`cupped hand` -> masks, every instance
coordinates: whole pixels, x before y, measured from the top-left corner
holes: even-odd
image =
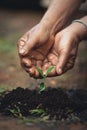
[[[44,73],[46,73],[47,69],[51,67],[49,66],[53,66],[51,65],[55,66],[54,70],[47,76],[58,76],[64,73],[72,68],[73,68],[77,54],[79,42],[80,41],[77,31],[78,33],[77,29],[73,28],[73,26],[71,25],[60,32],[56,34],[55,38],[55,42],[53,47],[50,52],[49,52],[47,57],[48,61],[47,63],[44,63],[42,68],[43,68]]]
[[[37,25],[30,30],[22,37],[20,39],[18,42],[18,53],[19,51],[20,61],[22,66],[25,70],[26,71],[32,76],[38,77],[39,75],[38,70],[37,72],[36,66],[37,66],[41,68],[41,67],[43,63],[43,61],[47,59],[47,56],[49,52],[53,45],[54,41],[54,36],[50,34],[50,33],[49,29],[48,29],[44,27],[40,24]]]
[[[18,45],[19,45],[19,53],[21,61],[21,63],[24,68],[30,75],[31,76],[35,78],[40,78],[40,76],[39,72],[38,72],[36,67],[38,67],[42,69],[44,73],[45,74],[48,68],[52,67],[50,66],[55,66],[53,70],[52,71],[48,76],[48,77],[52,76],[58,76],[64,73],[70,69],[73,68],[77,54],[79,41],[80,41],[78,34],[78,27],[77,29],[72,25],[70,25],[60,32],[56,34],[55,39],[54,41],[54,36],[48,35],[48,40],[47,37],[44,37],[42,38],[44,39],[42,43],[39,39],[38,41],[40,35],[41,37],[42,35],[42,33],[36,33],[36,29],[35,28],[35,32],[31,31],[30,31],[23,37],[22,37]],[[20,43],[23,43],[25,48],[28,50],[26,52],[21,54],[20,52],[22,44]],[[29,38],[34,37],[31,35],[35,34],[35,41],[33,42],[29,42]],[[22,39],[23,38],[26,38],[27,36],[27,38],[26,42],[23,42]],[[43,32],[43,36],[44,36],[44,34]]]
[[[78,33],[78,29],[75,29],[74,26],[70,25],[70,26],[66,28],[60,32],[56,34],[54,43],[53,45],[44,58],[44,59],[40,67],[43,71],[45,75],[46,72],[49,67],[54,66],[54,68],[51,73],[47,76],[49,77],[58,76],[64,73],[72,68],[73,68],[77,54],[79,42],[80,41],[77,31]],[[29,73],[34,77],[40,78],[40,76],[37,71],[37,70],[34,65],[34,69],[32,66],[29,70]],[[48,47],[44,46],[44,50],[45,49]],[[38,67],[39,67],[38,63],[37,66]],[[49,43],[51,42],[50,40]],[[36,70],[36,74],[35,72]]]

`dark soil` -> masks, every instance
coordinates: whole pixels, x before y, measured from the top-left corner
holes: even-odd
[[[76,117],[78,117],[80,121],[87,121],[87,90],[81,90],[83,89],[77,90],[67,90],[59,88],[47,88],[46,91],[39,93],[39,91],[38,89],[30,90],[26,88],[26,89],[19,87],[9,92],[7,92],[0,97],[0,113],[4,114],[5,115],[11,115],[13,114],[9,111],[12,110],[17,110],[17,108],[19,108],[22,115],[23,116],[30,116],[32,115],[30,111],[37,108],[42,109],[45,111],[46,111],[46,115],[50,115],[50,119],[56,118],[54,119],[60,120],[64,119],[65,120],[69,119],[71,120]],[[35,116],[40,116],[40,114],[36,113],[38,114],[32,114]]]

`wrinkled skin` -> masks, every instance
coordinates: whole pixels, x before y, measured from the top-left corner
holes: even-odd
[[[75,62],[76,57],[78,48],[79,39],[77,35],[77,31],[75,31],[72,27],[71,25],[60,32],[56,34],[55,39],[55,41],[53,36],[49,35],[51,37],[47,38],[46,36],[42,38],[45,40],[42,40],[44,42],[41,42],[41,39],[40,40],[36,40],[34,41],[38,41],[36,45],[35,42],[31,42],[33,43],[31,48],[34,48],[30,50],[30,47],[28,50],[29,41],[29,35],[33,37],[32,35],[32,31],[30,35],[30,32],[29,32],[23,37],[28,37],[26,40],[26,45],[25,45],[28,51],[25,52],[25,54],[21,54],[20,51],[19,49],[19,51],[21,62],[21,63],[23,67],[30,75],[31,76],[35,78],[40,78],[39,72],[37,71],[36,66],[42,69],[45,74],[47,70],[51,65],[55,66],[54,70],[47,76],[58,76],[64,73],[73,67]],[[18,45],[20,49],[20,47],[22,42],[20,40]],[[41,31],[39,34],[37,34],[37,39],[38,39],[38,35],[43,36],[42,35]],[[36,29],[34,33],[33,31],[33,35],[37,32]]]
[[[18,47],[20,58],[21,64],[23,67],[30,75],[31,76],[35,78],[40,78],[40,76],[36,68],[37,66],[41,68],[43,70],[44,74],[48,68],[52,65],[56,66],[55,67],[55,69],[48,75],[51,76],[57,76],[62,74],[72,68],[74,64],[77,52],[78,45],[79,39],[77,35],[78,32],[81,32],[80,30],[84,30],[83,27],[79,28],[70,26],[60,32],[59,31],[64,28],[68,21],[69,22],[71,18],[72,20],[73,15],[79,8],[83,0],[64,0],[66,1],[60,0],[53,0],[50,6],[40,21],[40,23],[27,32],[19,41],[18,43]],[[83,31],[82,31],[83,34],[85,32]],[[61,6],[62,4],[62,8],[60,8]]]
[[[51,76],[58,76],[64,73],[70,69],[73,68],[77,54],[79,40],[75,34],[72,33],[74,32],[69,32],[68,29],[66,29],[62,31],[55,36],[55,42],[53,47],[49,53],[48,56],[48,62],[49,60],[50,64],[49,63],[45,63],[42,68],[43,68],[43,71],[45,71],[44,74],[48,68],[52,65],[56,66],[55,67],[55,69],[48,75]]]
[[[22,36],[18,42],[18,50],[20,58],[20,61],[22,66],[25,70],[27,72],[32,76],[35,77],[39,77],[39,74],[36,68],[36,66],[40,67],[41,69],[41,67],[53,45],[54,41],[54,37],[50,32],[49,34],[49,30],[46,29],[48,28],[43,28],[42,25],[39,24],[37,25],[30,30],[23,36]]]

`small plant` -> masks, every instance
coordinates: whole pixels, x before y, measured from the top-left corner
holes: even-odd
[[[43,116],[47,114],[45,110],[40,108],[38,108],[36,109],[30,110],[30,113],[33,114],[38,114],[42,116],[43,114]]]
[[[21,113],[20,108],[16,106],[16,108],[14,109],[9,109],[10,112],[16,117],[23,118],[22,114]]]
[[[4,95],[6,92],[8,90],[2,87],[0,87],[0,97]]]
[[[45,80],[42,82],[40,84],[40,92],[45,91],[46,87],[46,86],[45,82],[44,82],[45,81],[49,73],[54,69],[54,66],[51,66],[47,71],[45,75],[42,70],[43,69],[41,69],[37,67],[38,72],[39,72],[43,79],[43,80]]]

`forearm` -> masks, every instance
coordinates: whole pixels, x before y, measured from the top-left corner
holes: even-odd
[[[81,41],[82,40],[87,39],[87,27],[82,24],[78,23],[79,24],[81,24],[78,26],[81,26],[79,31],[81,31],[79,33]],[[80,20],[87,25],[87,15],[82,18]]]
[[[80,40],[82,40],[87,39],[87,26],[84,25],[87,25],[87,15],[85,16],[80,19],[82,22],[83,23],[80,23],[76,22],[72,24],[76,25],[76,27],[78,30],[77,29],[78,33],[77,33]]]
[[[66,23],[67,23],[68,19],[70,19],[76,10],[78,10],[79,7],[83,0],[53,0],[50,6],[45,14],[42,19],[41,22],[47,29],[48,27],[48,30],[53,31],[51,32],[55,34],[57,29],[57,32],[61,30]]]
[[[87,24],[87,15],[82,18],[81,19],[83,22]]]
[[[72,24],[68,26],[69,30],[73,32],[73,34],[78,40],[79,41],[86,39],[87,39],[87,27],[86,28],[85,23],[87,25],[87,16],[85,16],[80,19],[79,20],[80,21],[82,22],[78,22],[78,20],[76,20],[72,22]]]

